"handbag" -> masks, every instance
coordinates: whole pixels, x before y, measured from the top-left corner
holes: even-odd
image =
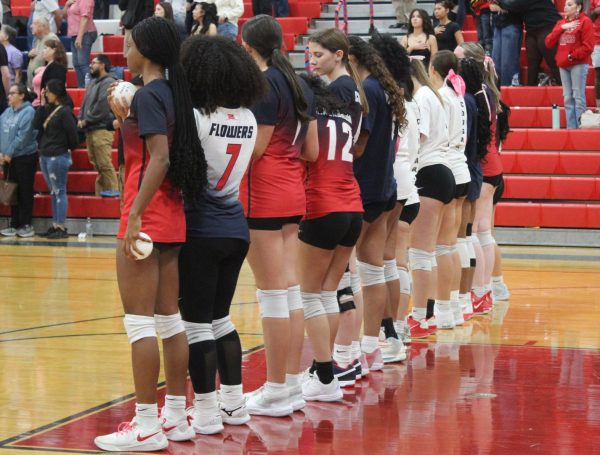
[[[8,179],[8,172],[9,171],[5,170],[4,175],[4,179],[0,181],[0,204],[7,206],[12,206],[17,205],[17,188],[18,184],[14,182],[10,182]]]
[[[600,112],[591,110],[587,110],[581,115],[580,124],[580,128],[585,129],[600,129]]]

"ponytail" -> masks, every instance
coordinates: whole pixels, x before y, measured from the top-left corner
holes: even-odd
[[[310,121],[311,119],[307,112],[308,108],[308,104],[304,96],[303,89],[291,63],[281,52],[279,48],[274,48],[269,62],[271,66],[279,70],[283,75],[288,83],[293,95],[295,112],[299,121],[303,123]]]
[[[483,73],[479,64],[473,58],[466,58],[459,61],[459,73],[463,79],[466,87],[466,92],[474,96],[476,101],[478,114],[477,133],[477,152],[480,159],[484,159],[488,152],[488,148],[491,142],[491,134],[492,120],[495,120],[496,113],[490,111],[491,105],[487,97],[483,83]]]

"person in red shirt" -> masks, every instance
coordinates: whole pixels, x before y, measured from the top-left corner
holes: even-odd
[[[600,0],[591,0],[590,5],[590,17],[594,25],[594,40],[595,46],[592,55],[592,63],[595,73],[595,92],[596,106],[600,108]]]
[[[585,90],[587,76],[595,41],[592,21],[583,13],[583,0],[567,0],[564,7],[565,19],[559,20],[553,30],[545,39],[545,43],[548,48],[554,48],[558,46],[556,57],[557,64],[560,70],[563,89],[564,103],[568,130],[579,128],[581,116],[586,108],[586,99]]]

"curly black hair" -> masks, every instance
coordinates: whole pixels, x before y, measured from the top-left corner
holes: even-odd
[[[511,112],[510,107],[501,100],[499,101],[501,109],[498,115],[496,137],[496,142],[498,146],[505,141],[510,131],[510,124],[509,119]]]
[[[301,73],[300,76],[307,84],[313,92],[315,97],[315,106],[317,114],[328,115],[340,114],[350,116],[351,112],[348,104],[340,101],[338,97],[328,90],[327,86],[323,80],[316,75],[308,73]]]
[[[219,107],[244,107],[248,108],[267,95],[267,83],[265,77],[249,54],[238,44],[230,39],[220,36],[211,36],[197,35],[189,38],[183,43],[181,51],[181,61],[186,74],[193,106],[207,114],[213,112]]]
[[[132,30],[132,38],[142,56],[164,68],[165,78],[172,92],[175,109],[175,128],[170,153],[170,165],[167,175],[176,190],[180,190],[185,200],[192,203],[200,199],[207,185],[207,163],[197,130],[188,84],[184,70],[179,60],[181,42],[180,35],[173,22],[159,17],[150,17],[138,23]]]
[[[410,59],[407,51],[399,42],[396,38],[388,34],[381,34],[377,32],[372,35],[370,43],[382,58],[390,72],[399,86],[404,89],[404,97],[406,101],[411,101],[413,97],[414,85],[410,72]]]
[[[459,72],[465,83],[467,92],[474,96],[477,104],[478,115],[477,132],[477,147],[479,159],[483,159],[486,155],[491,141],[491,118],[495,118],[495,113],[490,113],[490,105],[487,101],[483,86],[484,76],[480,64],[471,58],[466,58],[459,61]]]

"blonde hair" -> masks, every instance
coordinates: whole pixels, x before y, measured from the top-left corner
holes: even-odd
[[[494,62],[488,55],[487,57],[482,46],[474,42],[465,42],[460,45],[464,51],[465,57],[474,59],[478,63],[480,64],[484,75],[484,84],[492,91],[497,113],[502,111],[500,100],[500,91],[497,85],[497,77]]]
[[[421,61],[415,59],[411,59],[410,66],[411,77],[412,76],[418,81],[421,86],[425,86],[429,88],[435,95],[438,98],[442,105],[444,105],[444,101],[439,93],[432,84],[426,71],[425,67]]]

